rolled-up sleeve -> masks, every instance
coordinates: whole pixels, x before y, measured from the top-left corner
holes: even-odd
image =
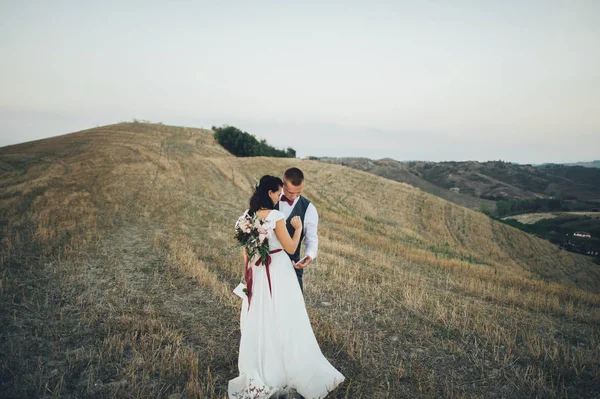
[[[306,255],[310,256],[313,260],[316,259],[318,251],[318,227],[319,217],[316,209],[312,203],[307,207],[304,219],[304,225],[305,243],[306,247],[305,254]]]

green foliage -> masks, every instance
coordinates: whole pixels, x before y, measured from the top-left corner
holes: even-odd
[[[515,199],[496,201],[496,216],[501,217],[523,213],[546,212],[560,211],[563,207],[563,204],[561,200],[556,199],[536,198],[537,199],[519,200]]]
[[[524,224],[514,219],[502,219],[496,216],[490,215],[491,218],[505,224],[547,240],[560,247],[569,251],[586,255],[600,253],[600,222],[596,219],[586,216],[582,217],[576,216],[569,217],[544,219],[532,224]],[[574,233],[583,230],[591,234],[592,238],[581,238],[574,236]],[[600,261],[600,257],[596,258]]]
[[[489,216],[491,213],[488,206],[484,203],[485,204],[481,204],[480,209],[481,212]]]
[[[296,152],[293,148],[289,147],[286,150],[286,152],[290,158],[295,158],[296,156]]]
[[[235,127],[229,126],[217,127],[213,126],[214,137],[224,148],[237,157],[247,157],[262,156],[273,157],[296,158],[296,152],[293,148],[289,147],[285,150],[277,149],[271,146],[264,140],[258,141],[254,136]]]

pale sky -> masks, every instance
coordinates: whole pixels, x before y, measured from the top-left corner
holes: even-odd
[[[524,163],[567,162],[600,159],[600,0],[448,0],[303,2],[222,1],[14,1],[0,0],[0,146],[38,139],[137,118],[168,124],[209,128],[213,125],[231,124],[280,148],[292,146],[300,156],[357,156],[403,160],[501,160]]]

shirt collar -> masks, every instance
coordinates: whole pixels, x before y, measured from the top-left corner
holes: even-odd
[[[292,205],[287,204],[289,205],[287,206],[291,206],[290,207],[295,205],[298,201],[300,197],[300,195],[298,195],[294,200],[292,204]],[[281,203],[281,197],[284,196],[283,190],[282,193],[280,196],[280,202],[278,203]],[[286,202],[284,201],[284,203],[288,203]]]

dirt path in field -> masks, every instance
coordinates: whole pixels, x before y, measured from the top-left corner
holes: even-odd
[[[175,397],[182,396],[223,397],[227,383],[225,376],[233,377],[237,371],[237,346],[239,342],[236,313],[218,305],[211,295],[194,281],[168,268],[152,247],[154,231],[152,226],[129,225],[112,231],[94,248],[67,261],[57,261],[41,264],[33,259],[12,266],[3,280],[0,338],[0,397],[45,396],[124,397]]]

